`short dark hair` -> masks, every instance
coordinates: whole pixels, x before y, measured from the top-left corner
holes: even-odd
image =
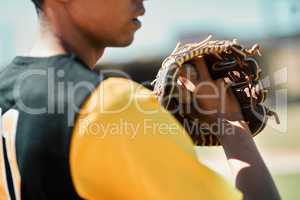
[[[43,0],[32,0],[32,1],[35,5],[37,9],[41,9],[42,7]]]
[[[40,13],[42,10],[42,5],[44,0],[31,0],[34,4],[38,15],[40,15]]]

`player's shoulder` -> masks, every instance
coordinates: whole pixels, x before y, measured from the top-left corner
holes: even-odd
[[[101,82],[85,103],[82,109],[83,112],[96,110],[100,111],[97,113],[104,113],[101,111],[119,111],[128,109],[133,108],[145,108],[160,109],[160,106],[155,96],[152,91],[148,89],[143,85],[131,80],[124,78],[111,77]]]
[[[91,83],[96,87],[101,81],[101,77],[98,72],[99,71],[93,70],[92,70],[77,57],[73,55],[67,55],[69,54],[65,55],[58,56],[52,60],[46,61],[47,63],[47,68],[48,72],[51,75],[55,76],[55,81],[66,82],[70,85],[79,84],[78,87],[87,87],[89,86],[85,84],[87,83]]]
[[[5,68],[0,73],[0,79],[2,80],[0,84],[0,91],[3,95],[0,98],[0,106],[4,106],[7,109],[16,102],[22,102],[24,105],[32,107],[50,107],[47,105],[52,105],[56,107],[67,108],[74,107],[79,108],[86,99],[97,87],[101,81],[101,78],[97,72],[90,69],[74,55],[65,54],[48,57],[24,57],[18,56]]]
[[[98,86],[97,91],[103,93],[101,94],[105,94],[102,92],[106,92],[106,95],[112,95],[112,97],[116,97],[131,98],[137,98],[141,96],[142,94],[146,95],[144,96],[150,98],[153,96],[153,92],[141,84],[138,83],[132,80],[124,78],[112,77],[105,80]],[[117,98],[112,98],[117,100],[119,99]]]

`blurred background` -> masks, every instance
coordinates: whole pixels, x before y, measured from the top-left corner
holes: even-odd
[[[273,110],[277,111],[282,122],[279,126],[271,118],[267,129],[255,139],[278,186],[283,199],[292,200],[300,199],[300,192],[299,188],[300,180],[300,128],[300,59],[300,0],[251,0],[246,1],[230,0],[211,0],[207,1],[201,0],[151,0],[145,2],[147,12],[143,20],[143,27],[136,35],[136,40],[130,47],[119,49],[108,49],[98,65],[98,69],[111,69],[120,70],[128,73],[131,79],[144,84],[151,88],[148,83],[153,80],[163,60],[174,48],[178,41],[186,42],[202,40],[211,34],[217,39],[229,39],[238,38],[241,43],[249,45],[259,43],[262,47],[263,56],[258,59],[263,69],[265,87],[271,88],[267,103]],[[10,62],[15,55],[25,55],[31,47],[37,32],[37,20],[34,8],[29,0],[6,0],[0,2],[0,69]],[[200,160],[226,177],[231,180],[230,173],[221,147],[198,147],[197,152]]]

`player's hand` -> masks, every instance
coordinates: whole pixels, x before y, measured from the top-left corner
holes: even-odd
[[[182,67],[180,72],[179,81],[182,88],[189,91],[193,94],[192,103],[193,107],[195,107],[197,111],[198,119],[202,122],[214,123],[219,119],[223,119],[233,121],[243,121],[243,116],[241,112],[240,106],[236,98],[231,91],[229,87],[229,82],[225,83],[224,79],[212,80],[204,59],[202,58],[195,58],[190,64],[195,67],[194,69]],[[195,112],[192,112],[193,116],[195,117]]]

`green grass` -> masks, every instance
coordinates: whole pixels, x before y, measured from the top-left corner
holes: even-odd
[[[300,180],[300,173],[298,174],[279,175],[275,175],[274,179],[278,188],[279,188],[280,193],[283,200],[299,200],[300,198],[300,186],[299,188]]]
[[[261,147],[269,149],[283,149],[296,150],[300,150],[300,104],[293,104],[288,107],[288,116],[287,131],[283,133],[275,130],[274,128],[268,127],[255,138],[256,143]]]

